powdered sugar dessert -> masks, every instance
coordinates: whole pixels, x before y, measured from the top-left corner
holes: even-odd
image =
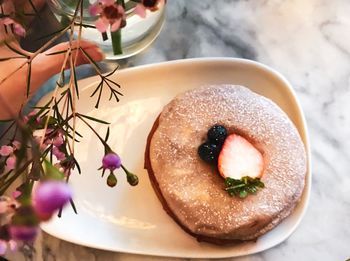
[[[155,123],[149,137],[145,155],[145,166],[149,173],[154,188],[166,211],[181,227],[201,241],[222,244],[255,239],[273,228],[291,213],[300,199],[303,190],[307,164],[305,149],[297,130],[289,118],[274,102],[257,94],[242,86],[225,85],[203,87],[188,91],[178,96],[165,106]]]

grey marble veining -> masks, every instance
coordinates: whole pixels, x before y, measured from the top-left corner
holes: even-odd
[[[345,260],[350,257],[350,149],[350,51],[350,0],[296,0],[292,1],[278,0],[225,0],[213,1],[169,0],[166,23],[161,34],[152,47],[143,53],[126,61],[127,67],[170,60],[197,57],[219,56],[226,57],[241,57],[256,60],[271,66],[286,76],[294,86],[306,115],[312,144],[313,170],[312,192],[308,210],[300,225],[290,238],[278,246],[259,254],[235,259],[240,261],[289,260]],[[26,256],[31,253],[33,260],[166,260],[169,259],[107,252],[83,247],[56,239],[48,235],[41,235],[35,246],[36,252],[26,251]],[[17,253],[13,260],[31,260]]]

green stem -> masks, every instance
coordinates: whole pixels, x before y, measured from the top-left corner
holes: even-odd
[[[122,6],[125,10],[125,1],[123,0],[117,0],[117,3],[121,5],[122,5]]]
[[[118,55],[124,53],[122,52],[121,35],[121,29],[118,30],[114,32],[111,32],[111,36],[113,51],[114,55]]]

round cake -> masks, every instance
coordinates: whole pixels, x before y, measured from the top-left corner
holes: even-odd
[[[304,186],[307,164],[305,149],[297,130],[286,114],[272,101],[255,93],[244,87],[231,85],[217,85],[203,87],[185,92],[172,100],[163,110],[156,121],[149,135],[145,155],[145,167],[148,171],[153,186],[167,213],[186,231],[200,240],[218,244],[222,244],[255,239],[273,228],[291,213],[300,199]],[[264,187],[252,195],[242,198],[229,195],[225,189],[225,180],[219,173],[217,167],[206,163],[198,156],[198,148],[207,138],[207,131],[214,125],[224,126],[229,134],[237,134],[247,140],[261,153],[263,161],[263,168],[260,180],[264,183]]]

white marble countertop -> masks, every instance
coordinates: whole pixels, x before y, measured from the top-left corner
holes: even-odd
[[[219,1],[203,0],[199,1],[169,0],[166,23],[158,39],[147,51],[127,61],[127,66],[133,66],[170,60],[197,57],[219,56],[226,57],[241,57],[256,60],[275,68],[287,77],[294,86],[306,115],[312,144],[313,170],[312,192],[308,210],[300,225],[291,237],[280,245],[259,254],[235,259],[256,261],[265,260],[345,260],[350,257],[350,198],[349,194],[350,180],[350,137],[350,15],[350,0],[296,0],[292,1],[276,0],[257,1],[253,0],[223,0]],[[106,252],[76,245],[59,240],[43,234],[35,244],[35,252],[28,250],[9,258],[13,260],[140,260],[169,260],[163,258]]]

